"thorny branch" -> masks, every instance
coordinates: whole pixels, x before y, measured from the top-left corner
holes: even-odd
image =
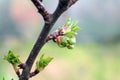
[[[33,47],[33,48],[30,53],[28,58],[25,63],[25,67],[23,69],[22,73],[19,78],[19,80],[29,80],[29,78],[37,74],[36,72],[32,73],[30,73],[32,66],[39,52],[46,42],[47,37],[51,29],[57,20],[64,11],[65,11],[75,3],[78,1],[76,0],[59,0],[58,6],[57,7],[53,14],[50,14],[45,8],[42,2],[44,0],[31,0],[38,10],[38,12],[42,15],[45,22],[44,26],[42,30],[42,31],[38,37],[37,41],[36,42]]]

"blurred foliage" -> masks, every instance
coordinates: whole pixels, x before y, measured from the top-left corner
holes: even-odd
[[[76,45],[75,49],[71,50],[68,50],[63,48],[59,48],[54,44],[49,43],[44,46],[41,52],[41,53],[45,53],[46,55],[53,56],[54,58],[54,59],[49,66],[46,67],[44,71],[34,78],[32,79],[40,79],[49,80],[47,79],[54,80],[91,80],[119,80],[120,78],[120,57],[120,43],[118,44],[112,44],[108,45],[96,44],[78,45]],[[5,76],[10,78],[13,77],[14,75],[17,80],[17,78],[16,73],[15,75],[13,70],[12,72],[12,68],[9,63],[8,65],[7,62],[3,61],[4,62],[0,63],[2,68],[0,69],[3,69],[0,73],[0,74],[4,75],[0,78],[3,78],[3,76]],[[31,48],[31,46],[32,44],[28,42],[29,43],[22,43],[24,44],[24,48],[23,49],[23,45],[17,45],[16,48],[13,48],[14,51],[17,51],[17,52],[22,54],[18,54],[23,58],[23,61],[28,54]],[[5,67],[6,65],[6,69],[4,69],[4,65]],[[20,51],[18,52],[17,50],[18,50]],[[11,69],[10,71],[8,70]],[[8,76],[12,76],[10,77]],[[39,60],[39,57],[38,58]]]

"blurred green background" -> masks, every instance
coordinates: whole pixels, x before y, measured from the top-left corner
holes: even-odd
[[[79,1],[61,16],[55,25],[51,32],[54,31],[57,27],[62,25],[70,15],[73,20],[77,20],[79,21],[79,25],[81,28],[77,36],[77,43],[75,49],[71,50],[69,50],[65,48],[60,48],[55,44],[52,42],[47,43],[42,49],[39,56],[44,53],[47,55],[45,56],[50,56],[54,57],[54,60],[45,68],[46,69],[30,80],[120,80],[120,0],[79,0]],[[8,50],[11,50],[17,54],[20,55],[21,61],[25,61],[37,38],[44,24],[44,22],[41,16],[37,11],[33,4],[32,4],[30,0],[0,0],[0,80],[2,80],[3,75],[7,79],[5,80],[10,80],[12,77],[16,80],[17,80],[17,77],[12,67],[7,61],[3,60],[4,55],[7,54]],[[58,0],[48,0],[44,0],[45,5],[48,11],[53,12],[57,6]],[[34,71],[34,66],[33,69]]]

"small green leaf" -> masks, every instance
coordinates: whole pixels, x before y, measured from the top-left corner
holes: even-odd
[[[74,45],[70,45],[66,47],[69,49],[73,49],[74,47]]]
[[[43,54],[42,56],[41,56],[39,61],[37,61],[36,66],[37,70],[41,71],[50,63],[53,58],[51,57],[49,57],[45,58]]]
[[[70,38],[74,37],[75,36],[75,32],[72,31],[65,34],[65,35]]]
[[[73,28],[77,26],[79,24],[77,23],[79,22],[75,21],[71,23],[70,27]]]
[[[66,47],[67,43],[66,42],[62,42],[61,45],[64,47]]]
[[[62,42],[67,43],[67,41],[69,38],[65,36],[61,36],[61,38]]]
[[[69,38],[65,36],[60,36],[62,42],[59,44],[57,44],[61,47],[66,47],[68,44],[67,40],[69,40]]]
[[[80,28],[79,27],[75,27],[71,29],[73,30],[72,31],[76,32],[80,30]]]
[[[11,51],[9,51],[7,56],[6,54],[4,57],[5,61],[6,59],[9,63],[14,64],[20,64],[21,63],[19,59],[19,56],[13,55],[15,54]]]
[[[72,45],[76,43],[76,38],[74,37],[72,38],[71,38],[68,40],[67,41],[69,45]]]
[[[62,48],[66,47],[60,44],[57,45],[61,48]]]
[[[66,26],[70,26],[71,24],[71,20],[70,16],[67,20],[66,24],[64,25]]]

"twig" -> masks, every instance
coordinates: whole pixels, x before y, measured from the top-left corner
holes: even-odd
[[[38,10],[39,12],[43,17],[45,21],[45,23],[41,33],[40,34],[35,44],[34,45],[33,49],[32,49],[28,58],[25,64],[26,64],[26,66],[24,70],[23,68],[22,74],[20,76],[19,80],[29,80],[30,76],[31,78],[30,71],[35,60],[39,52],[43,46],[46,42],[47,37],[51,29],[55,23],[62,13],[68,9],[73,3],[74,5],[73,0],[72,1],[70,0],[59,0],[59,3],[57,8],[53,14],[51,15],[49,14],[43,5],[41,1],[43,0],[31,0]]]
[[[51,34],[47,37],[46,42],[50,41],[48,40],[53,40],[54,42],[54,38],[55,39],[59,36],[60,36],[64,35],[62,31],[63,30],[58,30],[60,31],[57,31]]]
[[[32,77],[38,74],[40,71],[36,69],[34,72],[30,73],[30,77]]]
[[[12,64],[13,68],[14,68],[15,72],[16,73],[19,78],[20,76],[20,72],[18,66],[16,64]]]

